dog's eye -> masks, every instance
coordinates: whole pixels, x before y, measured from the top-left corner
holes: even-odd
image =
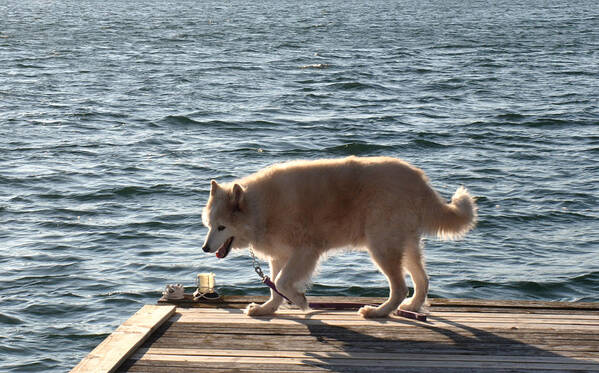
[[[225,229],[225,226],[221,225],[216,228],[218,229],[216,230],[221,231]]]

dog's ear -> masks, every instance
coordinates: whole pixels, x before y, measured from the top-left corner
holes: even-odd
[[[239,211],[243,211],[245,206],[245,192],[244,188],[240,185],[236,183],[233,187],[232,192],[232,200],[234,207],[234,209]]]
[[[216,195],[217,190],[221,189],[220,188],[219,184],[214,180],[211,180],[211,188],[210,195],[212,196]]]

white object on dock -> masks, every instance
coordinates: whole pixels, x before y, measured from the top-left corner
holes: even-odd
[[[197,276],[196,285],[197,283],[198,292],[202,294],[213,293],[214,291],[215,281],[215,277],[214,273],[199,273]]]

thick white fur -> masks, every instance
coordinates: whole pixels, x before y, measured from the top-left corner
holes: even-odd
[[[442,238],[459,238],[472,228],[476,221],[477,209],[474,201],[465,188],[459,187],[448,205],[431,187],[423,171],[401,160],[387,157],[358,158],[350,157],[341,159],[309,161],[295,161],[271,166],[244,178],[221,186],[213,181],[209,200],[203,212],[203,222],[209,229],[203,250],[214,252],[230,237],[234,237],[233,248],[252,247],[257,254],[269,260],[271,275],[278,289],[299,307],[305,309],[309,306],[301,288],[311,275],[319,259],[326,251],[337,248],[364,248],[368,250],[373,261],[388,279],[390,290],[389,299],[378,307],[363,306],[358,312],[365,317],[384,317],[399,307],[406,310],[419,311],[425,303],[429,285],[420,245],[422,234],[436,235]],[[273,314],[284,300],[272,290],[270,299],[262,305],[252,304],[246,310],[248,315]],[[405,272],[410,274],[414,284],[414,296],[405,300],[408,291],[405,281]]]

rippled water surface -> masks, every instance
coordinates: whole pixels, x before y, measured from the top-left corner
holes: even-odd
[[[425,242],[433,297],[599,301],[599,62],[599,7],[594,0],[513,2],[449,1],[259,1],[61,1],[9,0],[0,2],[0,370],[62,372],[71,368],[109,333],[144,304],[155,302],[166,283],[183,283],[191,287],[196,272],[214,271],[222,294],[267,294],[252,270],[248,252],[237,252],[222,262],[200,250],[205,232],[200,216],[211,178],[227,181],[279,161],[353,155],[387,155],[401,157],[422,168],[446,199],[463,184],[477,196],[481,215],[477,229],[460,242],[442,242],[431,238]],[[321,266],[309,294],[385,296],[387,284],[364,253],[348,253],[331,258]]]

